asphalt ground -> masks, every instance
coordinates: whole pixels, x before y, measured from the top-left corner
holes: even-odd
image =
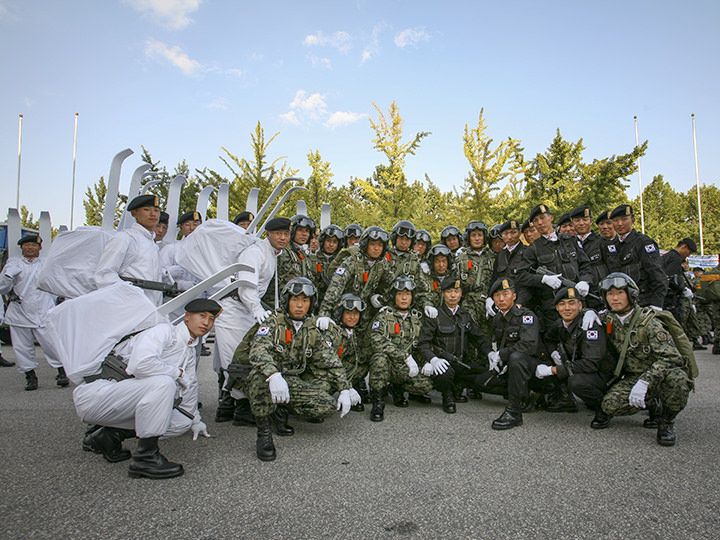
[[[114,464],[80,448],[84,430],[74,411],[70,390],[55,387],[54,372],[45,364],[39,368],[40,390],[24,392],[24,378],[13,368],[0,368],[0,539],[15,538],[193,538],[489,538],[608,538],[717,539],[720,535],[720,473],[718,415],[720,356],[698,353],[701,374],[687,407],[677,419],[678,444],[668,449],[655,443],[655,431],[642,428],[643,415],[613,419],[610,429],[597,431],[588,428],[593,413],[584,409],[574,414],[526,413],[524,426],[503,433],[490,430],[490,422],[503,411],[503,399],[487,395],[484,400],[460,404],[456,415],[443,414],[436,394],[431,405],[412,404],[405,410],[388,405],[384,423],[369,422],[369,409],[317,425],[294,419],[295,436],[275,439],[279,459],[267,464],[255,459],[255,429],[214,423],[216,387],[209,360],[204,357],[200,369],[203,410],[212,438],[193,441],[190,435],[161,442],[162,453],[185,466],[184,477],[159,481],[127,478],[127,462]],[[14,358],[9,347],[2,347],[6,358]]]

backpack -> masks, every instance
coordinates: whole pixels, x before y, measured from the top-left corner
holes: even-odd
[[[676,347],[684,360],[683,368],[690,379],[693,380],[698,377],[699,372],[692,344],[680,324],[669,311],[658,311],[652,310],[640,321],[643,323],[638,332],[643,332],[645,324],[654,318],[660,322],[665,330],[670,334]]]

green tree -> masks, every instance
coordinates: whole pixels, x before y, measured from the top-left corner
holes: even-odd
[[[692,225],[688,217],[689,206],[687,198],[684,194],[676,192],[668,182],[664,180],[663,175],[656,175],[643,191],[643,202],[645,222],[645,233],[656,241],[662,249],[670,249],[676,245],[677,241],[691,234]],[[636,229],[640,229],[639,197],[633,201],[633,207],[636,212]]]
[[[33,215],[25,205],[22,205],[19,212],[20,215],[21,227],[24,228],[36,230],[39,230],[39,219],[36,221]]]
[[[158,196],[160,201],[160,207],[167,210],[167,199],[169,187],[172,180],[178,175],[182,175],[186,177],[186,182],[181,192],[178,215],[195,210],[199,192],[207,183],[200,180],[197,175],[192,174],[186,161],[182,160],[175,168],[172,174],[168,173],[167,168],[158,161],[154,161],[150,152],[143,145],[142,161],[151,165],[151,170],[157,174],[153,177],[148,177],[146,181],[157,180],[161,182],[149,191]]]
[[[637,171],[637,160],[644,155],[647,149],[648,142],[646,141],[640,145],[636,147],[629,153],[602,159],[596,159],[591,163],[581,165],[582,182],[580,186],[580,196],[576,206],[580,204],[589,204],[597,213],[616,206],[627,200],[626,190],[629,184],[627,178]]]
[[[715,185],[700,185],[702,209],[704,254],[708,255],[720,253],[720,189]],[[697,193],[696,188],[692,187],[685,195],[687,202],[688,229],[687,230],[687,235],[696,241],[700,251],[697,203]]]
[[[102,218],[107,192],[107,186],[103,176],[92,186],[87,188],[83,202],[85,214],[85,224],[91,226],[98,226],[102,225]],[[124,208],[127,201],[127,196],[119,194],[115,210],[114,225],[116,228]]]

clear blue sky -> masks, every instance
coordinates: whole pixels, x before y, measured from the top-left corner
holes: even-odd
[[[170,169],[184,157],[192,168],[205,166],[226,172],[219,158],[221,145],[247,157],[250,132],[259,119],[268,133],[281,132],[272,149],[307,176],[306,152],[316,148],[332,163],[336,185],[370,173],[382,157],[372,148],[369,121],[373,100],[385,110],[392,99],[398,102],[408,136],[421,129],[433,132],[406,166],[411,180],[427,174],[444,189],[460,185],[467,171],[461,140],[464,123],[474,124],[483,106],[491,135],[497,140],[510,136],[522,140],[528,158],[546,149],[558,127],[568,139],[584,138],[586,160],[629,151],[634,144],[633,114],[638,114],[641,139],[649,139],[650,147],[642,165],[644,183],[660,172],[677,189],[688,190],[694,183],[690,112],[696,113],[701,177],[706,184],[720,180],[720,83],[720,4],[716,1],[553,1],[458,2],[372,1],[261,2],[218,0],[128,0],[78,1],[0,0],[0,208],[14,207],[17,158],[17,114],[24,113],[21,202],[35,214],[50,209],[54,224],[69,223],[73,113],[80,112],[75,225],[84,218],[80,200],[86,187],[108,173],[111,156],[127,146],[137,151],[125,164],[121,190],[126,192],[142,143]],[[637,176],[632,177],[631,195],[637,194]]]

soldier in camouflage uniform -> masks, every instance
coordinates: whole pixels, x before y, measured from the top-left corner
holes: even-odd
[[[393,306],[382,308],[372,322],[370,330],[370,341],[373,354],[370,367],[370,392],[372,407],[370,419],[377,422],[384,420],[384,398],[389,384],[393,386],[393,396],[395,405],[401,407],[409,406],[403,392],[407,391],[412,395],[424,396],[432,390],[432,380],[427,376],[419,373],[419,368],[413,354],[417,346],[422,324],[422,314],[413,308],[415,284],[411,276],[399,276],[394,281],[390,290]]]
[[[317,298],[317,290],[310,280],[301,277],[290,280],[283,289],[282,310],[275,313],[258,328],[250,344],[249,355],[250,370],[245,383],[245,391],[250,401],[251,409],[257,423],[257,435],[256,450],[258,458],[264,461],[275,460],[276,454],[271,432],[271,418],[278,405],[284,405],[289,411],[312,420],[324,419],[340,409],[342,417],[350,411],[353,401],[359,402],[360,398],[352,389],[337,353],[332,332],[317,330],[315,317],[310,315],[313,303]],[[274,418],[278,434],[292,435],[295,431],[287,425],[287,414],[280,418]],[[331,395],[339,391],[337,402]]]
[[[489,335],[489,324],[486,316],[487,292],[490,287],[496,255],[487,245],[488,237],[488,230],[486,225],[479,221],[470,221],[465,228],[466,246],[458,256],[456,262],[457,272],[461,280],[465,294],[463,300],[463,308],[468,311],[475,322]]]
[[[709,303],[708,307],[712,324],[714,337],[713,341],[712,354],[716,355],[720,354],[720,264],[718,266],[704,272],[701,278],[698,293],[701,296]]]
[[[454,258],[450,250],[443,244],[437,244],[430,249],[428,257],[428,263],[430,267],[430,273],[428,277],[432,305],[439,306],[442,301],[442,297],[441,282],[444,277],[454,272]]]
[[[431,234],[426,229],[418,229],[416,233],[415,241],[413,245],[413,249],[420,259],[422,271],[426,274],[430,274],[430,268],[427,262],[430,248],[432,244]]]
[[[489,244],[491,249],[494,254],[500,253],[505,246],[505,244],[501,234],[500,228],[502,224],[495,224],[489,231]]]
[[[323,297],[332,277],[333,261],[344,246],[345,234],[337,225],[331,224],[322,231],[319,237],[319,250],[311,256],[311,261],[310,265],[313,273],[314,281],[318,290],[320,302]]]
[[[660,413],[657,426],[657,443],[663,446],[675,445],[674,418],[685,407],[692,384],[684,368],[685,361],[675,344],[671,335],[654,315],[655,311],[649,307],[640,307],[640,288],[627,274],[615,272],[608,275],[601,283],[600,288],[610,311],[606,319],[608,340],[620,357],[614,372],[617,382],[610,387],[602,401],[602,411],[609,416],[631,415],[646,407],[653,399],[658,401]]]
[[[711,317],[710,302],[704,297],[702,292],[701,277],[704,272],[703,268],[695,267],[693,270],[693,276],[690,280],[694,294],[693,303],[697,311],[697,321],[699,334],[702,338],[702,344],[707,345],[711,343],[712,324]]]
[[[452,225],[449,225],[442,229],[440,241],[449,248],[454,255],[456,255],[458,251],[462,246],[462,239],[460,230],[456,227]]]
[[[350,247],[359,243],[361,237],[363,233],[363,228],[358,224],[354,223],[347,226],[344,230],[345,238],[347,247]]]
[[[367,401],[369,394],[365,380],[369,372],[369,356],[361,354],[359,338],[357,331],[362,321],[363,313],[366,309],[366,304],[357,296],[351,293],[347,293],[342,295],[339,303],[333,314],[334,325],[330,325],[330,330],[335,336],[333,340],[337,347],[338,355],[346,371],[347,377],[355,390],[363,400],[350,407],[354,411],[360,412],[364,411],[363,401]]]

